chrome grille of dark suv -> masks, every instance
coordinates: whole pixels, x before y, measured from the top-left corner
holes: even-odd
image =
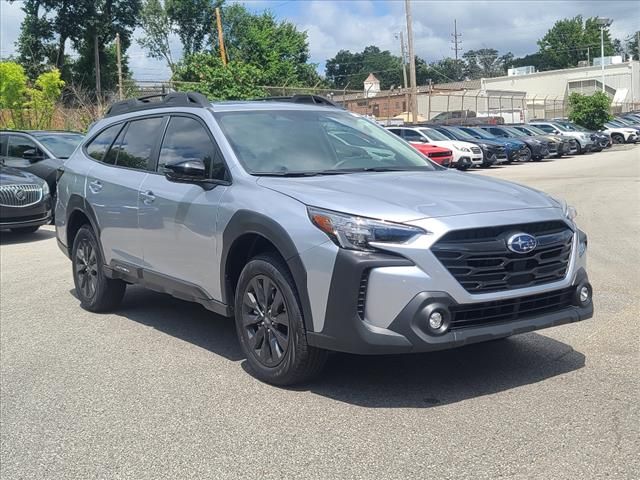
[[[482,150],[478,147],[474,147],[476,146],[472,147],[471,148],[472,153],[477,154],[483,153],[482,152]]]
[[[42,198],[43,191],[40,186],[33,184],[11,184],[7,185],[0,185],[0,206],[17,207],[23,207],[32,205],[38,203]]]
[[[525,224],[452,231],[447,234],[432,246],[432,251],[438,259],[469,293],[484,293],[528,287],[558,281],[566,276],[571,254],[573,232],[565,222],[558,221]],[[538,245],[533,251],[523,254],[511,252],[507,247],[507,238],[516,233],[527,233],[536,237]]]

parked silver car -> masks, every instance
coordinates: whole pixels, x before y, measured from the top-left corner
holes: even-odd
[[[63,167],[56,210],[56,227],[59,246],[72,260],[76,292],[83,307],[94,312],[115,308],[131,282],[197,302],[217,313],[234,317],[240,344],[256,377],[280,385],[306,381],[321,370],[329,350],[366,354],[423,352],[455,347],[590,318],[593,312],[592,291],[586,272],[587,236],[575,226],[575,209],[543,193],[524,186],[444,169],[426,159],[406,142],[367,119],[341,109],[318,97],[298,96],[271,101],[211,103],[195,93],[173,93],[156,100],[131,100],[114,104]],[[351,135],[367,140],[357,146],[344,141]]]

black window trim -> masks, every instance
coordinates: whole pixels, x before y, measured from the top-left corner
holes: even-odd
[[[47,159],[53,158],[51,155],[36,138],[27,133],[18,131],[14,132],[9,131],[5,131],[1,134],[6,135],[7,139],[6,146],[6,152],[3,156],[10,158],[23,158],[17,157],[9,156],[9,141],[11,136],[16,136],[30,140]],[[0,156],[2,153],[0,150]]]
[[[160,118],[164,120],[162,139],[164,136],[164,131],[168,122],[169,114],[156,114],[147,115],[129,118],[124,120],[107,125],[94,135],[83,145],[82,150],[86,157],[95,162],[107,167],[118,168],[124,170],[146,173],[146,174],[155,173],[148,169],[157,163],[157,155],[159,151],[159,145],[161,144],[157,138],[151,150],[149,161],[146,170],[145,170],[117,165],[117,158],[116,160],[116,164],[110,164],[96,159],[90,156],[87,151],[86,148],[95,138],[107,129],[116,125],[122,125],[118,131],[106,152],[105,157],[107,156],[123,129],[123,128],[128,129],[129,123],[134,121],[152,118]]]
[[[226,186],[233,184],[233,179],[226,159],[218,143],[208,127],[201,117],[190,113],[180,112],[167,114],[167,120],[163,128],[162,133],[155,156],[152,159],[152,170],[147,173],[165,177],[165,174],[157,171],[159,160],[159,156],[167,131],[170,121],[172,117],[183,117],[190,118],[196,121],[201,125],[208,136],[214,147],[218,152],[223,162],[228,180],[222,180],[210,178],[208,179]]]

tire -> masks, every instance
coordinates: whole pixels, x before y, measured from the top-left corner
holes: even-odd
[[[527,146],[523,151],[524,153],[519,159],[520,162],[527,162],[532,160],[532,153],[531,149]]]
[[[611,136],[613,144],[624,144],[625,142],[624,136],[622,134],[616,133]]]
[[[73,275],[76,293],[84,309],[93,312],[102,312],[112,310],[120,305],[126,289],[126,283],[121,280],[106,277],[103,270],[104,260],[98,240],[90,226],[84,225],[79,230],[73,242],[72,253],[72,261]]]
[[[577,142],[576,149],[576,154],[579,155],[585,154],[584,153],[583,148],[579,142]]]
[[[34,233],[38,230],[40,226],[31,226],[29,227],[12,228],[11,230],[12,232],[18,234],[30,234]]]
[[[284,386],[308,381],[320,373],[326,361],[328,352],[308,345],[302,312],[294,281],[284,262],[276,254],[262,254],[250,260],[240,274],[235,297],[235,318],[237,335],[251,371],[258,379],[270,384]]]

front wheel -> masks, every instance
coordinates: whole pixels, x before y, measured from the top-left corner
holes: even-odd
[[[106,277],[102,267],[104,263],[98,241],[91,227],[86,225],[80,228],[73,242],[72,253],[72,260],[73,274],[76,294],[80,300],[82,308],[94,312],[101,312],[113,309],[121,303],[127,284],[121,280]]]
[[[612,142],[615,144],[624,144],[625,142],[624,136],[620,134],[612,134]]]
[[[525,147],[519,159],[519,161],[523,162],[527,162],[531,160],[532,158],[532,152],[530,148],[529,147]]]
[[[262,254],[249,261],[240,274],[235,297],[235,319],[238,338],[251,370],[257,378],[268,383],[278,385],[289,385],[307,381],[321,372],[327,357],[327,352],[308,345],[304,325],[302,312],[294,281],[287,267],[279,257],[273,254]]]

